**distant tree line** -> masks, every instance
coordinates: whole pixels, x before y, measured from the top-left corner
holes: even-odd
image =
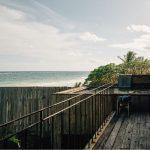
[[[137,55],[136,53],[132,51],[128,51],[127,54],[122,57],[118,56],[118,57],[122,62],[121,64],[117,65],[114,63],[112,63],[102,66],[99,67],[90,72],[87,79],[86,79],[84,84],[88,85],[89,86],[98,86],[102,84],[109,83],[116,83],[118,78],[118,75],[121,74],[135,74],[133,75],[142,74],[150,74],[150,60],[143,57],[137,57]]]

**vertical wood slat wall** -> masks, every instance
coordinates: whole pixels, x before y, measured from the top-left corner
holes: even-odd
[[[104,115],[108,115],[104,109],[104,102],[105,102],[104,98],[107,98],[102,94],[100,99],[97,98],[101,95],[97,95],[88,99],[87,101],[80,104],[64,112],[63,113],[63,123],[61,119],[61,113],[53,118],[53,123],[54,129],[52,126],[52,120],[50,119],[44,122],[43,123],[43,134],[44,140],[47,134],[53,148],[60,148],[62,145],[62,136],[67,135],[70,139],[69,133],[73,137],[78,137],[78,136],[87,138],[85,142],[89,140],[95,132],[95,130],[99,127],[98,118],[98,113],[100,118],[102,112],[102,123],[105,119]],[[0,115],[4,115],[2,118],[4,123],[6,122],[37,110],[46,106],[51,105],[57,102],[59,102],[77,94],[51,94],[53,93],[67,89],[66,87],[60,88],[39,87],[31,88],[4,88],[0,89],[0,99],[1,105],[1,110]],[[36,122],[40,116],[35,116],[33,117],[29,117],[23,121],[20,121],[20,127],[17,122],[17,127],[14,126],[14,131],[23,129],[23,127],[27,126],[32,123]],[[54,107],[56,110],[51,109],[50,111],[55,112],[64,108],[91,95],[89,94],[85,94],[70,101],[70,105],[68,102],[62,105]],[[28,140],[31,136],[33,141],[37,141],[33,139],[32,135],[29,136],[29,133],[39,134],[39,125],[38,127],[33,129],[28,132]],[[43,115],[46,116],[50,113],[44,110]],[[9,128],[11,132],[12,130],[11,126],[7,127],[7,133]],[[102,105],[103,113],[101,109],[98,111],[100,105]],[[80,146],[80,141],[76,141]],[[63,131],[61,130],[63,125]],[[38,135],[37,135],[33,137],[38,137]],[[25,145],[28,147],[29,144]],[[99,105],[97,104],[99,100]],[[72,142],[71,140],[68,141]]]
[[[4,123],[9,121],[20,117],[27,114],[35,111],[42,108],[53,104],[54,102],[55,104],[52,94],[53,93],[66,90],[70,88],[68,87],[0,87],[0,124]]]

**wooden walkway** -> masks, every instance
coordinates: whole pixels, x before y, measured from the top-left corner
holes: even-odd
[[[134,113],[129,116],[131,117],[129,117],[123,113],[119,118],[115,117],[108,126],[96,144],[95,143],[94,149],[150,149],[150,113],[140,112],[142,113]]]

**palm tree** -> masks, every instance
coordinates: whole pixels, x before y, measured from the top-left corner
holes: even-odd
[[[104,66],[101,66],[93,70],[89,75],[85,82],[86,83],[90,83],[86,85],[93,86],[97,86],[106,83],[115,83],[117,82],[118,74],[150,74],[150,60],[143,57],[136,57],[136,53],[132,51],[128,51],[126,55],[123,56],[123,58],[118,56],[118,58],[122,60],[122,63],[118,65],[113,64],[115,63],[108,64]]]
[[[131,73],[129,74],[131,74],[135,72],[134,67],[134,63],[133,63],[136,59],[136,53],[132,51],[128,51],[126,55],[122,56],[124,57],[122,59],[119,55],[118,58],[122,60],[123,63],[120,65],[122,72],[122,73],[127,74]]]
[[[120,66],[123,73],[126,74],[148,74],[150,69],[150,60],[146,59],[143,57],[136,57],[136,53],[132,51],[129,51],[126,55],[125,54],[123,58],[122,58],[118,56],[118,58],[122,60],[123,62]]]
[[[136,58],[136,53],[132,51],[128,51],[126,55],[125,54],[123,58],[122,59],[119,55],[118,58],[122,60],[124,64],[128,64],[133,62]]]

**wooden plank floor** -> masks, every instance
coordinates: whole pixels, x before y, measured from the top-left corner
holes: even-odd
[[[146,112],[141,112],[139,113],[132,113],[129,118],[126,114],[119,115],[121,116],[120,117],[114,118],[106,129],[103,135],[102,136],[95,145],[94,149],[150,149],[150,113]]]

